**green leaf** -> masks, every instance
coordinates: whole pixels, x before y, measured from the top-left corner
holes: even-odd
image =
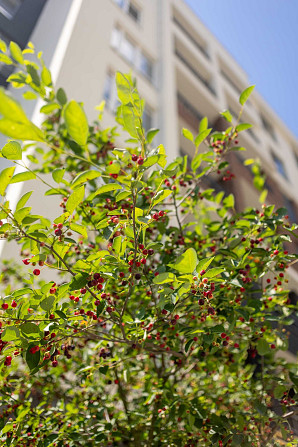
[[[214,268],[213,268],[207,271],[203,276],[208,278],[212,278],[216,276],[225,271],[225,269],[224,268],[216,267]]]
[[[101,186],[95,193],[95,195],[103,194],[106,193],[117,190],[122,189],[122,188],[123,187],[116,183],[112,183]]]
[[[59,88],[57,92],[56,97],[60,105],[64,106],[67,102],[67,97],[65,91],[61,88]]]
[[[36,176],[33,172],[29,171],[25,171],[25,172],[18,173],[13,176],[11,182],[10,180],[10,184],[12,184],[29,180],[32,180],[36,178]]]
[[[67,320],[67,316],[66,315],[63,311],[57,310],[55,312],[58,316],[64,320]]]
[[[14,213],[14,217],[16,221],[20,224],[26,216],[30,213],[31,209],[31,207],[24,207],[19,209]]]
[[[254,126],[250,125],[252,124],[246,123],[242,123],[240,124],[237,126],[236,126],[235,130],[238,132],[240,132],[248,129]]]
[[[75,223],[71,223],[70,225],[70,229],[80,234],[85,238],[89,237],[88,236],[86,227]]]
[[[154,276],[153,283],[156,284],[160,284],[169,283],[175,281],[176,279],[175,275],[171,272],[163,272],[165,273],[161,273],[155,277]]]
[[[244,161],[244,165],[247,166],[252,164],[256,162],[255,161],[254,159],[247,159]]]
[[[51,296],[48,297],[41,301],[40,306],[41,308],[47,312],[51,311],[51,310],[53,306],[55,301],[55,297],[51,295]]]
[[[128,197],[131,196],[131,192],[129,191],[123,191],[121,192],[117,195],[115,201],[116,199],[116,202],[123,200]]]
[[[195,171],[199,168],[203,160],[203,154],[200,154],[196,155],[193,159],[191,163],[191,169],[192,167],[193,171]]]
[[[234,208],[235,203],[233,194],[230,194],[230,195],[225,198],[224,198],[223,202],[223,206],[226,208]]]
[[[63,113],[64,118],[67,130],[71,138],[78,144],[82,146],[86,145],[89,131],[88,122],[84,111],[80,105],[76,101],[72,100],[65,107]]]
[[[27,202],[32,194],[33,191],[28,191],[30,192],[25,193],[19,200],[17,203],[16,207],[16,211],[24,207]]]
[[[259,201],[262,205],[264,203],[266,199],[268,194],[268,190],[266,189],[264,189],[261,193],[259,197]]]
[[[202,259],[198,264],[196,268],[197,272],[199,272],[203,270],[206,270],[211,263],[213,261],[214,257],[210,257],[208,258]]]
[[[121,103],[125,105],[131,103],[135,105],[139,110],[140,112],[140,99],[135,89],[133,90],[134,87],[132,77],[128,74],[124,74],[120,72],[116,72],[116,81],[117,91],[118,97]]]
[[[29,322],[26,322],[19,327],[23,334],[27,335],[25,336],[33,337],[35,338],[40,336],[40,331],[37,325],[33,323]]]
[[[73,212],[82,202],[84,200],[85,188],[84,186],[80,186],[79,188],[75,189],[73,193],[71,194],[66,203],[66,209],[71,215]]]
[[[0,133],[1,133],[11,138],[21,140],[27,140],[38,141],[42,142],[45,140],[43,132],[37,127],[33,124],[28,121],[26,123],[22,123],[9,119],[5,118],[0,120]],[[0,101],[1,103],[1,98]]]
[[[11,40],[9,47],[11,55],[15,61],[19,63],[20,64],[24,64],[24,61],[21,49],[18,44],[12,41]]]
[[[6,65],[11,65],[13,64],[13,60],[8,56],[6,54],[0,53],[0,63],[4,63]]]
[[[51,86],[52,84],[52,80],[51,73],[46,66],[43,66],[41,74],[41,78],[43,82],[46,86]]]
[[[121,108],[121,112],[123,120],[123,126],[126,131],[134,138],[138,139],[139,135],[137,130],[140,126],[139,119],[134,110],[131,106],[126,105],[122,105]]]
[[[15,100],[9,95],[6,92],[3,88],[0,88],[0,114],[5,118],[12,121],[20,123],[28,123],[29,121],[25,113],[19,103]]]
[[[83,273],[78,273],[72,280],[70,283],[70,285],[69,290],[71,291],[80,289],[85,286],[89,277],[89,274],[85,272],[81,272]]]
[[[208,128],[208,119],[207,117],[203,117],[201,121],[200,120],[199,129],[199,133],[200,133],[204,131]]]
[[[260,355],[262,355],[262,356],[267,354],[271,352],[269,344],[264,338],[262,338],[258,340],[257,345],[257,350]]]
[[[194,142],[194,138],[192,132],[185,128],[183,128],[182,131],[183,136],[189,140],[193,142]]]
[[[14,141],[9,141],[2,149],[2,153],[3,157],[4,157],[11,160],[21,160],[22,158],[22,150],[21,146],[18,142]]]
[[[152,166],[156,163],[157,163],[160,157],[158,156],[160,155],[154,155],[152,156],[148,156],[150,157],[146,158],[145,162],[143,163],[143,167],[144,167],[148,168]]]
[[[26,354],[26,362],[30,370],[31,370],[35,369],[38,365],[40,360],[40,350],[36,352],[33,355],[30,351],[30,349],[35,345],[31,344],[30,344],[27,349]]]
[[[197,148],[209,135],[212,129],[207,129],[199,133],[195,140],[195,144]]]
[[[34,93],[29,91],[24,93],[23,94],[23,98],[28,100],[29,101],[33,99],[37,99],[37,95]]]
[[[159,131],[159,129],[153,128],[151,129],[147,132],[146,139],[149,144],[151,143],[155,136]]]
[[[17,327],[13,326],[10,326],[5,328],[1,335],[1,340],[4,341],[8,342],[10,341],[17,340],[19,336],[19,330]]]
[[[113,246],[112,246],[114,251],[115,251],[116,254],[119,254],[121,249],[122,236],[118,236],[114,238],[113,242]]]
[[[73,181],[72,180],[71,187],[72,189],[81,184],[94,179],[101,176],[101,174],[99,171],[93,170],[88,170],[77,175]]]
[[[180,256],[174,264],[168,264],[180,273],[192,273],[195,269],[198,261],[196,252],[193,248],[189,248]]]
[[[8,167],[1,171],[0,176],[0,195],[4,196],[7,187],[10,183],[15,169],[15,167]]]
[[[52,177],[55,182],[59,184],[62,180],[65,172],[65,169],[59,168],[55,169],[52,173]]]
[[[31,76],[33,84],[35,84],[35,86],[40,87],[41,83],[40,79],[39,74],[35,66],[35,64],[29,63],[27,63],[26,68],[29,75]]]
[[[4,42],[1,38],[0,41],[0,51],[4,53],[7,51],[7,46],[5,42],[5,40]]]
[[[53,247],[59,256],[63,259],[65,255],[69,249],[69,248],[71,244],[66,244],[62,242],[56,241]]]
[[[241,94],[239,99],[239,103],[243,106],[246,102],[251,94],[255,87],[255,85],[254,85],[245,89]]]
[[[154,196],[152,204],[152,208],[153,208],[159,203],[165,200],[172,192],[173,191],[167,190],[161,190]]]
[[[59,104],[51,103],[52,104],[47,104],[41,107],[40,109],[40,113],[46,114],[50,114],[56,110],[60,109],[60,105]]]
[[[284,393],[287,389],[288,388],[284,385],[278,384],[280,385],[277,385],[274,389],[274,397],[277,399],[281,399],[284,394]]]
[[[221,113],[221,114],[226,120],[227,121],[230,123],[232,122],[233,118],[232,114],[228,111],[230,110],[226,110],[222,112]]]

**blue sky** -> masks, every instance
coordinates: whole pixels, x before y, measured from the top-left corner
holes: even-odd
[[[185,0],[203,22],[207,26],[247,73],[251,84],[256,84],[256,88],[296,136],[298,137],[298,25],[298,0]]]

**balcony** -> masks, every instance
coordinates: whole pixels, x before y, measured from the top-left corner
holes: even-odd
[[[185,65],[200,82],[204,84],[207,89],[215,96],[216,96],[216,92],[215,91],[208,81],[189,63],[179,50],[175,49],[175,54],[180,61]]]
[[[173,21],[177,26],[188,38],[194,45],[206,58],[210,59],[210,57],[207,51],[193,36],[191,32],[184,27],[178,19],[174,16],[173,19]]]

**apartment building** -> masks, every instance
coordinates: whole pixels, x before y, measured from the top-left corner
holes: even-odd
[[[5,40],[14,40],[22,47],[31,39],[37,48],[44,51],[44,57],[52,72],[56,85],[65,87],[68,97],[84,102],[86,112],[90,119],[97,117],[94,108],[104,98],[106,102],[104,125],[113,125],[117,99],[114,75],[116,70],[124,72],[132,71],[137,78],[140,92],[146,101],[144,113],[144,123],[147,128],[156,127],[161,129],[157,142],[164,144],[170,159],[183,154],[192,155],[194,150],[190,142],[182,136],[181,129],[185,126],[195,133],[201,118],[207,116],[210,124],[216,129],[222,130],[226,124],[218,112],[228,109],[235,118],[240,110],[238,99],[241,92],[250,84],[246,74],[231,56],[187,5],[180,0],[0,0],[0,37]],[[246,158],[259,157],[267,175],[268,201],[287,208],[291,221],[298,221],[298,140],[256,91],[245,105],[242,121],[253,124],[253,128],[239,136],[240,144],[247,148],[247,152],[241,152]],[[215,178],[211,180],[211,187],[235,193],[236,208],[240,210],[250,205],[259,206],[258,194],[251,185],[252,178],[249,169],[244,166],[239,155],[235,153],[230,159],[232,170],[236,177],[230,185],[221,183]],[[293,268],[290,272],[290,286],[293,291],[293,301],[298,293],[298,271]],[[28,114],[36,122],[40,118],[33,102],[25,105]],[[47,205],[42,199],[36,205],[40,212],[50,212],[52,199],[47,199]],[[0,63],[0,84],[6,85],[7,69]],[[21,192],[21,187],[15,187],[10,192],[12,202]],[[293,352],[297,349],[298,341],[294,331],[291,346]],[[2,255],[7,258],[12,254],[2,242]],[[0,168],[5,162],[1,159]]]

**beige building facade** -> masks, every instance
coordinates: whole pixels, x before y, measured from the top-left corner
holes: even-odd
[[[185,127],[196,133],[201,117],[207,116],[210,124],[219,129],[224,125],[218,113],[228,108],[233,115],[238,116],[240,108],[238,100],[240,93],[250,84],[247,75],[183,0],[47,0],[44,6],[30,38],[37,48],[44,51],[45,60],[52,71],[56,86],[65,88],[68,97],[83,102],[90,121],[96,118],[95,106],[104,98],[107,104],[102,125],[109,126],[114,125],[114,113],[117,106],[116,89],[114,79],[115,71],[131,72],[137,77],[140,94],[145,100],[144,123],[147,128],[156,127],[162,129],[156,139],[156,143],[164,143],[169,159],[180,155],[193,153],[193,146],[182,135],[181,129]],[[258,93],[254,92],[243,111],[242,120],[254,124],[252,129],[240,135],[240,144],[246,147],[245,158],[257,157],[262,161],[263,167],[268,176],[269,200],[287,208],[291,221],[298,220],[298,141],[285,125]],[[235,195],[237,208],[241,209],[249,205],[259,205],[256,192],[251,185],[251,175],[235,155],[231,160],[233,171],[236,177],[232,191]],[[36,206],[40,212],[50,212],[56,205],[47,198],[47,205],[41,196]],[[42,120],[38,113],[40,104],[34,107],[31,103],[25,106],[29,115],[36,122]],[[22,192],[22,186],[13,185],[9,192],[13,204]],[[298,294],[298,273],[292,268],[291,276],[293,290]],[[3,242],[0,248],[4,257],[9,257],[8,247]],[[214,187],[221,187],[218,179],[214,179]],[[26,188],[30,189],[30,184],[26,184]]]

